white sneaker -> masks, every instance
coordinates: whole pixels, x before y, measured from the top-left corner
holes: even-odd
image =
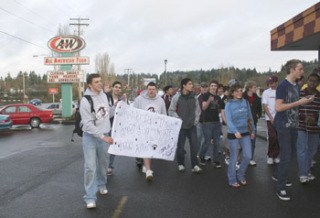
[[[267,164],[270,165],[274,164],[274,159],[269,157],[267,159]]]
[[[313,181],[311,180],[315,180],[315,176],[313,174],[309,173],[308,176],[308,180]]]
[[[113,169],[112,168],[108,168],[107,171],[107,175],[109,176],[113,175]]]
[[[252,166],[256,166],[257,165],[255,161],[253,160],[252,160],[248,163]]]
[[[240,166],[240,164],[238,163],[236,163],[236,171],[239,170]]]
[[[86,207],[87,205],[87,209],[97,208],[96,207],[96,203],[94,202],[91,202],[87,203]]]
[[[316,161],[314,160],[312,160],[311,167],[315,167],[314,166],[316,163]]]
[[[280,163],[280,158],[278,157],[274,159],[275,164],[276,163]]]
[[[153,171],[151,170],[147,170],[146,173],[146,180],[148,181],[152,181],[153,179]]]
[[[109,192],[108,191],[106,188],[102,188],[100,189],[99,190],[100,194],[105,195]]]
[[[299,181],[300,179],[300,183],[304,184],[308,182],[309,181],[307,176],[300,176]]]
[[[145,173],[147,172],[145,171],[147,171],[145,166],[142,167],[142,172]]]
[[[229,157],[225,157],[225,164],[228,165],[229,165]]]
[[[193,173],[201,173],[204,171],[197,165],[196,164],[192,170]]]
[[[185,169],[184,165],[178,165],[178,170],[181,172],[185,171]]]

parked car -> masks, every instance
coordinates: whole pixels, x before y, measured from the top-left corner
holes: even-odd
[[[30,124],[31,128],[38,128],[40,125],[40,123],[49,123],[51,122],[53,118],[53,114],[51,110],[45,110],[38,108],[31,104],[10,104],[5,106],[0,110],[0,114],[4,114],[9,115],[13,123],[13,125]]]
[[[12,121],[9,116],[10,115],[1,115],[0,113],[0,131],[7,130],[11,128],[12,126]]]
[[[55,115],[61,115],[62,113],[62,104],[60,103],[53,103],[51,104],[46,108],[52,110],[54,116]],[[75,111],[77,107],[77,106],[73,101],[72,106],[73,113],[75,113]]]
[[[31,104],[37,106],[42,104],[42,101],[39,99],[33,99],[28,102]]]

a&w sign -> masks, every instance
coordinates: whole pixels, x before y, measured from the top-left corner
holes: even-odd
[[[75,36],[57,36],[49,40],[48,45],[49,48],[55,52],[62,53],[68,53],[77,52],[85,48],[85,42],[82,38]]]

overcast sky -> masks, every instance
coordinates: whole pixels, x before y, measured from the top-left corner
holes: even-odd
[[[83,56],[90,56],[91,65],[81,67],[89,73],[95,72],[94,59],[96,54],[107,52],[115,65],[116,73],[122,74],[126,68],[131,68],[136,73],[154,73],[159,74],[164,71],[164,59],[168,60],[167,71],[207,69],[232,66],[240,68],[255,68],[260,72],[266,71],[270,68],[274,70],[280,70],[281,65],[291,58],[297,58],[308,61],[318,58],[317,51],[302,51],[296,52],[270,51],[270,31],[316,3],[316,0],[272,0],[263,1],[251,0],[125,0],[0,0],[0,76],[6,76],[9,71],[14,76],[20,71],[29,71],[34,70],[42,75],[53,67],[43,65],[43,57],[33,57],[33,55],[51,54],[46,43],[56,35],[59,25],[67,25],[71,22],[68,18],[89,18],[89,27],[83,27],[83,38],[86,42],[86,48],[81,52]],[[6,34],[21,38],[21,41]],[[71,27],[73,33],[74,27]]]

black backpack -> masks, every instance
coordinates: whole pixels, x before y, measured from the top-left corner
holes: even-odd
[[[73,131],[71,141],[74,142],[74,136],[75,132],[78,136],[82,137],[83,135],[82,125],[83,126],[81,123],[80,104],[79,103],[79,107],[76,109],[75,116],[75,127]],[[83,96],[87,99],[91,106],[91,112],[95,112],[92,98],[90,95],[85,95]]]
[[[83,126],[81,123],[80,104],[79,103],[79,107],[76,109],[75,116],[75,127],[73,131],[71,141],[74,142],[74,135],[75,133],[80,137],[84,136],[83,135],[82,125]],[[82,97],[85,97],[87,99],[91,106],[91,113],[95,112],[92,97],[89,95],[85,95]],[[113,101],[112,95],[109,93],[105,93],[107,97],[109,105],[110,106],[112,106],[114,102]]]

